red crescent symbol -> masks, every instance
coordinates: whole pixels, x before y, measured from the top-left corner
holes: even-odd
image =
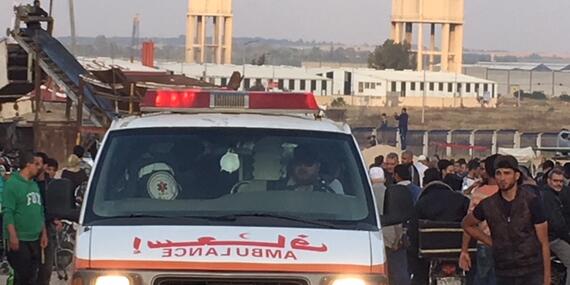
[[[246,239],[247,240],[248,239],[248,235],[250,234],[246,233],[243,233],[238,236],[242,239]]]

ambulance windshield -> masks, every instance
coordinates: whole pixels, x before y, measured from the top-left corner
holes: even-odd
[[[231,128],[153,128],[110,132],[97,167],[87,202],[85,222],[110,221],[116,218],[139,220],[143,223],[150,222],[140,217],[169,217],[161,223],[203,222],[212,217],[211,221],[234,225],[253,226],[295,226],[297,220],[315,221],[310,225],[317,227],[329,224],[350,229],[363,224],[376,227],[376,220],[372,196],[356,146],[350,135],[303,131]],[[215,219],[228,216],[241,217],[231,220]],[[276,217],[292,217],[292,219],[271,219]]]

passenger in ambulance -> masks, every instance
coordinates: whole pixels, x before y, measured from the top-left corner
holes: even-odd
[[[156,173],[161,172],[165,174],[168,173],[172,180],[175,176],[174,163],[176,160],[171,151],[174,147],[174,143],[164,142],[157,142],[148,146],[141,156],[131,164],[126,174],[125,173],[128,182],[127,193],[126,191],[127,197],[144,197],[148,196],[149,179]]]
[[[180,181],[183,186],[181,198],[186,199],[215,199],[223,196],[229,194],[231,188],[238,180],[238,171],[231,173],[220,170],[220,160],[226,153],[230,145],[216,145],[207,141],[203,141],[199,146],[193,146],[189,147],[182,153],[187,165],[185,171],[181,173]]]
[[[295,149],[293,158],[288,171],[289,175],[285,187],[281,188],[292,191],[314,191],[340,194],[344,194],[344,190],[342,185],[339,180],[334,177],[327,179],[321,174],[322,159],[320,159],[318,150],[311,146],[300,146]]]
[[[345,173],[344,165],[337,159],[328,157],[323,160],[321,167],[321,176],[330,186],[337,194],[350,194],[344,192],[343,186],[346,178],[343,174]]]

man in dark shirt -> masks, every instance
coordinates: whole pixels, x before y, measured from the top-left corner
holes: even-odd
[[[448,160],[443,159],[438,162],[438,167],[441,173],[442,178],[444,183],[445,183],[451,187],[454,191],[460,191],[462,187],[462,179],[458,177],[455,173],[454,163]]]
[[[407,113],[407,109],[403,108],[400,115],[396,114],[395,113],[395,118],[398,122],[398,126],[400,134],[401,144],[401,148],[402,150],[406,150],[407,146],[407,138],[408,126],[409,116]]]
[[[40,265],[37,278],[38,282],[38,285],[49,285],[51,278],[53,266],[55,258],[55,248],[57,228],[61,225],[61,221],[58,220],[44,212],[45,218],[45,226],[48,237],[48,242],[47,246],[44,250],[44,260]],[[34,178],[39,188],[43,204],[45,205],[46,193],[48,191],[48,185],[52,179],[46,170],[47,168],[47,162],[50,160],[47,154],[42,152],[38,152],[33,155],[41,162],[38,175]]]
[[[384,195],[384,200],[383,215],[381,216],[388,266],[388,275],[390,284],[399,284],[406,285],[410,284],[410,276],[408,269],[407,251],[403,244],[402,235],[403,237],[403,229],[410,219],[414,203],[411,191],[407,186],[399,183],[388,186]],[[407,170],[406,166],[398,165],[399,170]]]
[[[422,191],[420,187],[412,183],[411,178],[411,174],[409,165],[405,164],[401,164],[395,167],[395,180],[397,184],[398,185],[402,185],[407,187],[411,194],[413,199],[414,204],[417,202]]]
[[[555,167],[547,174],[547,184],[543,189],[542,195],[543,199],[545,212],[548,222],[548,230],[551,250],[562,262],[565,266],[567,270],[567,276],[570,276],[570,229],[564,216],[563,211],[563,204],[560,198],[562,192],[567,191],[564,187],[564,170],[561,168]],[[570,278],[567,278],[565,285],[570,285]]]
[[[41,7],[40,2],[41,1],[35,0],[32,8],[28,15],[28,16],[33,17],[47,17],[49,16],[47,12],[42,8]],[[29,29],[41,29],[42,27],[40,22],[36,20],[32,20],[34,21],[28,21],[26,24]]]
[[[44,196],[50,179],[49,175],[47,175],[45,171],[46,165],[46,163],[48,159],[48,155],[42,152],[38,152],[33,155],[42,163],[39,166],[39,171],[37,175],[34,179],[37,183],[41,193],[43,197]]]
[[[424,189],[421,193],[419,199],[415,205],[409,227],[410,247],[408,251],[409,267],[413,274],[412,285],[421,285],[428,284],[429,272],[429,262],[424,259],[420,259],[418,254],[419,250],[419,221],[424,220],[446,222],[460,222],[468,211],[469,201],[465,196],[455,191],[440,180],[439,172],[435,169],[428,169],[424,178]]]
[[[419,187],[421,184],[420,182],[422,178],[417,168],[415,167],[414,162],[414,155],[412,151],[408,150],[407,150],[402,153],[401,158],[401,164],[409,166],[408,167],[410,172],[410,176],[411,176],[409,180],[414,184]]]
[[[537,184],[541,186],[546,185],[547,181],[547,176],[549,171],[555,167],[555,165],[553,161],[551,160],[546,160],[541,166],[542,170],[543,171],[538,173],[535,180],[536,180]]]
[[[568,186],[564,186],[562,191],[559,193],[559,197],[563,206],[562,211],[565,219],[569,224],[570,222],[570,189]]]
[[[382,113],[381,117],[381,121],[379,127],[378,126],[379,132],[379,140],[380,144],[386,144],[387,142],[387,132],[389,128],[388,119],[386,113]]]
[[[532,285],[550,285],[550,248],[548,238],[548,228],[542,202],[539,197],[531,191],[527,191],[519,187],[522,183],[517,160],[511,156],[501,156],[495,163],[495,178],[499,187],[499,191],[476,206],[472,214],[468,214],[463,221],[463,227],[467,234],[487,245],[492,247],[498,284],[505,285],[525,284]],[[492,237],[484,233],[477,225],[483,221],[487,221]]]

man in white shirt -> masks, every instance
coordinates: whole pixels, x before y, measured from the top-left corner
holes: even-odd
[[[462,192],[466,192],[473,184],[481,179],[479,175],[480,171],[480,162],[477,160],[470,160],[468,164],[468,174],[463,179],[462,188]]]
[[[384,184],[385,180],[385,176],[384,171],[382,168],[383,167],[375,166],[371,168],[370,167],[369,174],[370,172],[370,177],[373,185],[378,184]]]
[[[420,178],[420,187],[423,187],[423,180],[425,172],[425,171],[430,168],[426,165],[428,164],[427,158],[425,155],[421,155],[418,157],[418,161],[414,163],[414,165],[418,171]]]
[[[385,193],[386,189],[385,182],[385,176],[383,168],[380,166],[372,166],[369,171],[370,176],[372,183],[373,189],[377,204],[378,210],[381,215],[384,213],[383,210]]]

